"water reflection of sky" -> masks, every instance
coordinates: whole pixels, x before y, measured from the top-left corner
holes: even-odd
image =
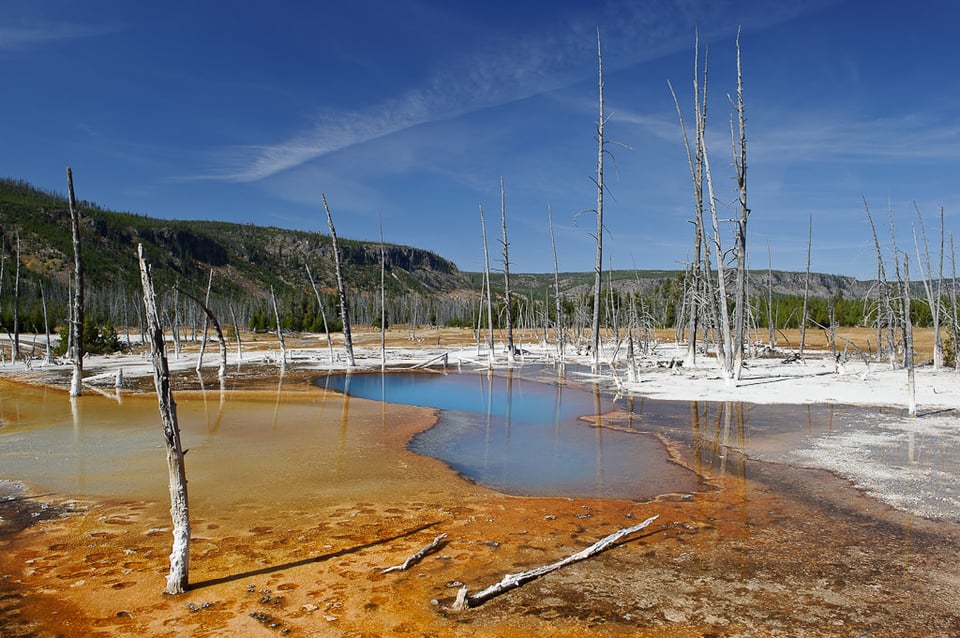
[[[331,377],[321,382],[327,387],[358,397],[436,408],[441,411],[438,425],[414,437],[409,447],[416,452],[443,460],[467,478],[498,490],[516,494],[645,499],[668,492],[690,492],[701,487],[697,475],[670,462],[661,442],[651,436],[593,427],[579,418],[606,414],[612,407],[611,402],[597,394],[561,385],[534,382],[511,376],[495,376],[481,372],[443,375],[422,373],[358,374]]]

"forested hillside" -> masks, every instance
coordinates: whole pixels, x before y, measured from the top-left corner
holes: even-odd
[[[202,320],[200,313],[176,289],[201,297],[213,271],[212,307],[230,324],[233,316],[245,327],[265,330],[274,324],[272,308],[267,302],[272,288],[276,292],[285,329],[321,331],[320,306],[305,273],[308,265],[318,285],[330,328],[339,329],[331,239],[327,234],[221,222],[164,220],[107,210],[91,202],[81,201],[81,239],[85,266],[88,321],[95,325],[139,326],[142,315],[136,245],[143,243],[167,318],[188,324]],[[65,196],[37,189],[22,181],[0,178],[0,252],[4,266],[0,275],[0,330],[12,333],[16,313],[21,332],[44,332],[42,299],[46,301],[50,327],[66,325],[68,287],[73,265],[68,206]],[[452,261],[422,249],[386,244],[384,248],[387,322],[477,326],[483,273],[462,273]],[[805,283],[809,286],[811,319],[825,325],[832,305],[837,324],[864,324],[871,320],[865,300],[871,293],[873,284],[835,275],[795,273],[757,271],[750,276],[754,324],[766,325],[772,298],[774,324],[783,328],[798,325]],[[612,271],[604,274],[603,316],[609,325],[620,315],[642,316],[647,326],[672,327],[682,312],[683,273],[679,271]],[[339,241],[353,315],[359,323],[379,323],[381,245],[347,239]],[[511,312],[520,325],[541,329],[555,323],[553,274],[516,274],[512,276]],[[560,280],[565,325],[582,330],[592,298],[592,273],[561,273]],[[495,299],[494,323],[499,326],[506,310],[501,274],[491,275]],[[922,325],[929,315],[923,304],[915,304],[915,320]],[[20,264],[18,301],[14,299],[18,255]]]

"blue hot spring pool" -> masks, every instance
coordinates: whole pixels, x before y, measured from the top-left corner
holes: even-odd
[[[333,375],[319,379],[316,384],[354,397],[438,409],[438,424],[412,438],[409,447],[417,453],[440,459],[469,480],[506,493],[533,496],[558,496],[645,500],[667,493],[684,493],[707,489],[698,474],[671,461],[662,443],[652,435],[597,427],[587,419],[609,412],[613,405],[599,394],[558,384],[530,381],[511,375],[490,375],[486,371],[445,374],[415,372],[405,373]]]

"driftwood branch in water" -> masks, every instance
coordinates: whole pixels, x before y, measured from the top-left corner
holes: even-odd
[[[412,565],[419,561],[429,553],[437,548],[447,536],[446,534],[440,534],[434,538],[432,542],[421,549],[421,550],[407,558],[402,564],[386,568],[381,571],[381,575],[394,571],[402,571],[406,570]]]
[[[660,516],[654,515],[637,525],[622,529],[605,537],[588,547],[559,561],[517,574],[508,574],[499,582],[490,586],[474,595],[469,595],[466,587],[461,588],[453,605],[453,609],[462,610],[478,606],[490,599],[567,565],[583,560],[606,550],[622,539],[645,528]]]

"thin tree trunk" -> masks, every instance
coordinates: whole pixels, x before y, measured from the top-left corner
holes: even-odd
[[[356,366],[353,348],[348,302],[341,266],[341,261],[336,233],[331,214],[325,195],[321,194],[331,236],[333,249],[340,307],[341,320],[343,325],[344,345],[348,366],[352,367]]]
[[[812,230],[812,213],[809,217],[808,244],[806,274],[804,282],[804,290],[802,312],[800,322],[800,334],[799,355],[802,357],[804,353],[805,343],[806,328],[808,320],[808,310],[809,282],[811,266]]]
[[[222,380],[226,377],[227,357],[227,353],[226,344],[221,325],[218,319],[209,306],[210,287],[208,286],[206,301],[201,301],[189,293],[183,291],[185,295],[199,305],[203,311],[205,315],[206,322],[213,325],[218,340],[220,357],[220,363],[218,367],[218,378]],[[200,372],[199,364],[196,371]],[[206,341],[206,337],[204,337],[204,342]]]
[[[914,206],[917,214],[923,246],[923,252],[921,253],[917,235],[914,231],[914,240],[922,283],[927,297],[934,334],[933,368],[938,371],[943,365],[943,345],[940,331],[941,319],[941,305],[940,301],[942,285],[943,237],[943,218],[941,209],[940,275],[938,280],[939,284],[934,292],[932,281],[933,276],[927,239],[919,206],[915,202]]]
[[[238,362],[242,360],[242,342],[240,332],[241,328],[237,321],[234,305],[229,303],[229,307],[231,315],[231,319],[233,323],[237,341],[237,354]]]
[[[871,230],[877,256],[878,270],[878,306],[877,311],[878,333],[878,357],[882,342],[881,333],[885,323],[888,346],[888,353],[890,364],[894,366],[895,347],[893,310],[891,306],[890,293],[881,250],[876,229],[867,200],[863,197],[866,214]],[[882,313],[884,320],[880,321]]]
[[[210,321],[209,315],[205,318],[204,327],[200,349],[196,368],[196,372],[200,373],[202,367],[202,363],[206,345]],[[212,267],[209,274],[207,290],[204,303],[202,304],[205,310],[209,307],[209,303],[212,286],[213,275],[214,273]]]
[[[489,255],[485,227],[485,222],[482,203],[479,208],[484,252],[484,274],[486,289],[486,296],[488,327],[488,367],[492,368],[494,364],[495,354],[492,307],[492,297],[490,277]]]
[[[385,342],[386,320],[385,291],[385,252],[383,239],[382,216],[381,216],[379,229],[380,231],[380,272],[380,304],[381,314],[380,318],[381,334],[381,372],[385,372],[386,365]]]
[[[51,345],[51,337],[48,318],[47,307],[44,289],[42,282],[39,285],[44,321],[44,325],[46,344],[46,352],[44,362],[49,365],[52,362],[51,355],[52,350]]]
[[[68,186],[68,201],[71,220],[71,228],[74,257],[74,266],[73,295],[70,351],[73,364],[73,371],[70,389],[70,396],[80,396],[82,392],[82,382],[84,347],[83,340],[84,306],[84,286],[80,239],[79,234],[79,213],[74,192],[72,172],[68,166],[66,170]]]
[[[604,166],[604,130],[607,118],[604,111],[602,59],[600,32],[598,28],[597,34],[599,104],[599,117],[597,123],[598,158],[596,183],[597,189],[597,206],[596,210],[597,222],[596,242],[597,248],[596,253],[592,326],[593,373],[600,373],[600,322],[602,275],[603,206],[604,190],[603,170]]]
[[[509,274],[509,255],[507,233],[507,228],[505,218],[505,194],[503,180],[501,176],[500,183],[500,191],[502,238],[502,250],[504,270],[505,301],[506,307],[505,317],[506,337],[506,342],[508,363],[512,365],[515,361],[515,352],[512,318],[512,301]]]
[[[709,161],[709,156],[704,138],[701,142],[704,153],[704,174],[708,189],[708,197],[713,229],[713,241],[715,255],[717,259],[717,300],[719,329],[718,340],[720,352],[718,354],[722,375],[728,383],[734,382],[732,343],[725,278],[724,257],[720,236],[719,222]]]
[[[184,592],[188,586],[190,526],[186,475],[175,401],[172,392],[162,324],[160,320],[149,267],[144,257],[142,243],[138,249],[145,308],[149,325],[154,378],[166,449],[173,530],[173,545],[170,557],[170,568],[166,581],[165,594],[179,594]]]
[[[773,315],[773,287],[772,264],[772,257],[768,241],[768,296],[767,300],[768,310],[768,346],[773,350],[776,346],[776,336],[775,323]]]
[[[960,371],[960,322],[958,322],[958,304],[957,285],[956,256],[952,232],[949,237],[951,260],[951,315],[954,367]]]
[[[548,221],[551,238],[554,266],[555,307],[557,331],[557,340],[558,358],[561,368],[564,364],[565,346],[565,328],[563,318],[563,307],[560,286],[558,261],[555,238],[552,221],[552,213],[548,203]]]
[[[327,344],[330,362],[332,365],[334,358],[332,340],[322,299],[320,293],[310,270],[309,265],[305,264],[308,277],[316,297],[319,311],[320,311]]]
[[[736,105],[739,133],[739,144],[735,144],[734,162],[739,198],[739,218],[737,226],[736,239],[737,278],[734,314],[734,376],[737,380],[741,376],[745,346],[748,295],[747,286],[747,224],[750,211],[747,205],[747,180],[745,120],[741,62],[740,35],[739,30],[736,41],[737,59],[737,96]]]
[[[16,237],[16,257],[14,287],[13,324],[13,341],[11,357],[14,362],[20,358],[20,328],[19,324],[20,288],[20,276],[21,252],[20,235],[18,230]]]
[[[280,350],[280,361],[281,371],[285,371],[286,361],[286,354],[285,343],[281,325],[277,301],[273,287],[271,285],[271,294],[272,306],[274,311],[275,317],[276,332],[278,339]]]
[[[908,414],[913,417],[917,416],[915,373],[913,345],[913,332],[911,312],[911,301],[909,267],[909,256],[904,252],[904,283],[902,288],[903,296],[903,338],[905,351],[904,358],[904,363],[907,373],[908,407]]]

